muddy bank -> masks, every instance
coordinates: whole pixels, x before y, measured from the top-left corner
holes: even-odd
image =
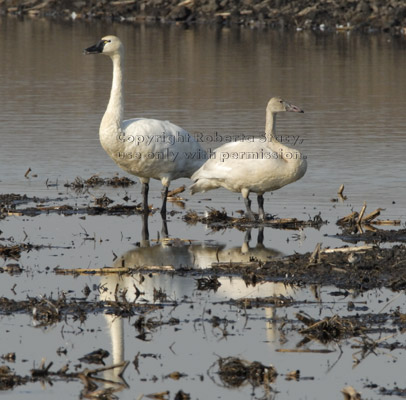
[[[406,34],[406,4],[400,0],[383,1],[379,0],[364,0],[360,1],[342,0],[333,2],[327,1],[314,2],[309,0],[242,0],[145,0],[141,1],[129,0],[114,1],[98,0],[84,0],[80,1],[66,0],[61,1],[45,0],[31,0],[27,1],[4,0],[0,2],[0,13],[5,14],[22,15],[69,19],[84,19],[89,20],[96,19],[111,20],[123,22],[165,22],[206,23],[224,25],[241,25],[269,27],[275,29],[332,31],[387,32],[394,34]]]

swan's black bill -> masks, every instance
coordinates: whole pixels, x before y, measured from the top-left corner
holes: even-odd
[[[84,54],[88,55],[91,54],[99,54],[103,52],[103,49],[106,42],[102,40],[96,44],[84,50]]]
[[[287,110],[285,111],[292,112],[304,113],[304,111],[298,107],[292,104],[288,103],[287,104]]]

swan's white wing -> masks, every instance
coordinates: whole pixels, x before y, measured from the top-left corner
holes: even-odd
[[[195,183],[191,188],[192,192],[205,191],[219,187],[223,187],[234,192],[240,192],[244,189],[259,193],[278,189],[291,181],[291,172],[287,162],[282,155],[266,146],[260,139],[248,144],[243,142],[229,143],[219,147],[215,152],[215,156],[209,160],[198,170],[191,176]]]
[[[152,119],[139,118],[123,121],[121,132],[115,139],[119,143],[110,156],[124,169],[131,173],[141,177],[160,179],[165,178],[169,180],[176,179],[182,177],[190,177],[194,171],[204,163],[206,155],[204,151],[196,140],[185,130],[168,121],[163,121]],[[113,145],[108,147],[112,149]]]

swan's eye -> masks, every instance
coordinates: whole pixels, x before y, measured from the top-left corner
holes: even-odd
[[[104,44],[110,43],[112,41],[110,40],[104,40],[104,42],[103,40]]]

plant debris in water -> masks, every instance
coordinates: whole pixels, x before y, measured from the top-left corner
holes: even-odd
[[[285,229],[298,229],[306,227],[311,227],[319,229],[322,225],[328,223],[322,219],[320,215],[317,215],[306,221],[301,221],[294,218],[285,218],[277,219],[273,218],[269,219],[252,221],[244,217],[238,218],[229,216],[225,210],[220,211],[210,207],[207,215],[201,216],[196,212],[192,210],[188,211],[182,219],[188,224],[202,223],[206,225],[214,231],[235,227],[243,229],[255,227],[259,226],[264,227],[271,227]]]
[[[11,258],[12,259],[17,260],[21,257],[21,252],[26,251],[30,251],[34,249],[37,250],[41,248],[43,246],[36,246],[29,243],[21,243],[23,244],[19,244],[8,246],[4,246],[0,245],[0,256],[4,258],[5,259]],[[2,268],[2,272],[9,272],[9,269],[5,268]]]
[[[337,315],[331,316],[318,321],[302,313],[298,313],[296,316],[298,320],[304,323],[308,327],[299,330],[299,333],[306,336],[307,339],[312,340],[316,340],[324,344],[333,341],[338,341],[344,338],[355,336],[359,336],[362,332],[362,328],[357,321],[353,317],[351,320],[347,318],[342,318]]]
[[[288,298],[282,295],[277,296],[272,296],[257,298],[259,297],[253,298],[243,298],[236,300],[232,300],[233,304],[245,309],[249,309],[255,307],[273,306],[274,307],[285,307],[290,306],[298,303],[291,298]]]
[[[87,354],[79,359],[79,361],[84,362],[90,364],[100,364],[105,365],[103,359],[109,356],[110,354],[109,352],[103,349],[99,349]]]
[[[97,175],[94,175],[87,179],[84,179],[78,176],[73,182],[64,184],[64,186],[70,188],[75,189],[79,189],[92,188],[102,186],[123,187],[127,187],[136,183],[136,182],[126,177],[122,177],[116,176],[112,178],[102,178]]]
[[[197,285],[197,289],[203,291],[209,290],[213,290],[215,293],[217,290],[221,285],[221,284],[217,278],[218,277],[213,276],[211,277],[205,277],[196,279]]]
[[[239,387],[248,383],[255,387],[263,385],[268,385],[275,381],[278,374],[276,370],[273,366],[265,366],[257,361],[251,362],[234,357],[228,357],[224,358],[219,358],[218,363],[218,373],[221,380],[225,386],[233,388]]]
[[[0,209],[6,206],[8,207],[32,202],[37,203],[45,200],[34,197],[30,197],[24,194],[25,195],[10,193],[12,194],[0,194]]]
[[[17,209],[10,210],[6,210],[6,213],[0,215],[0,219],[6,216],[26,216],[33,217],[45,214],[56,214],[68,216],[73,215],[124,215],[141,214],[143,211],[141,204],[133,205],[128,205],[118,204],[108,207],[111,202],[111,200],[106,197],[102,198],[96,200],[96,206],[80,207],[67,205],[51,206],[46,207],[41,205],[41,206]]]
[[[20,385],[24,385],[30,382],[48,382],[51,386],[53,381],[62,381],[70,382],[73,380],[79,380],[83,382],[84,386],[80,398],[101,399],[115,399],[118,397],[112,396],[114,392],[120,391],[128,386],[121,378],[121,381],[113,382],[96,375],[108,370],[120,370],[118,375],[120,378],[129,363],[128,361],[113,365],[92,370],[86,369],[82,371],[73,373],[68,372],[70,366],[66,365],[57,371],[52,371],[53,362],[46,363],[44,358],[38,368],[31,369],[31,375],[23,376],[16,375],[8,366],[0,366],[0,390],[10,390]],[[99,382],[110,385],[109,387],[97,386]]]
[[[110,205],[110,204],[114,202],[104,194],[104,195],[100,197],[95,199],[95,202],[96,206],[102,207],[106,207]]]
[[[232,262],[222,262],[212,263],[212,269],[217,275],[228,274],[241,276],[250,275],[255,282],[268,281],[281,281],[290,285],[318,284],[334,286],[344,289],[356,289],[360,291],[365,291],[379,287],[387,287],[394,290],[403,290],[406,286],[406,245],[396,245],[391,248],[380,248],[376,246],[371,246],[357,250],[357,248],[317,249],[313,253],[297,254],[268,261],[264,264],[257,262],[244,263]]]
[[[353,243],[363,242],[370,243],[375,243],[377,244],[387,242],[406,242],[406,229],[399,229],[397,230],[393,229],[389,230],[377,229],[375,228],[371,230],[364,230],[360,231],[357,229],[344,229],[342,234],[335,235],[336,237],[346,242]]]
[[[143,303],[136,303],[124,301],[115,301],[111,300],[101,301],[88,301],[80,299],[69,299],[62,295],[56,299],[43,297],[41,298],[30,298],[18,301],[4,297],[0,297],[0,315],[9,315],[15,313],[26,313],[32,316],[37,326],[41,326],[52,325],[62,320],[63,317],[70,315],[76,320],[84,321],[89,313],[103,313],[124,316],[133,315],[137,313],[141,314],[159,309],[163,305],[155,305]]]

